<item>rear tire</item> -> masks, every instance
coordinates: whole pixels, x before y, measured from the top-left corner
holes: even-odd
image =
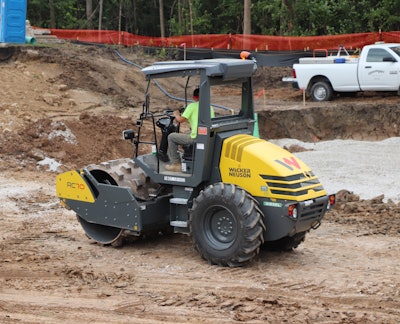
[[[333,95],[333,91],[332,87],[328,81],[319,81],[315,83],[314,83],[311,88],[311,96],[313,100],[313,101],[320,102],[325,101],[329,101],[332,99]]]
[[[262,213],[254,199],[242,189],[232,184],[217,183],[208,187],[202,191],[194,201],[191,211],[191,229],[192,239],[196,249],[199,251],[202,257],[212,264],[235,267],[244,265],[258,254],[260,245],[263,243],[263,236],[265,228],[262,218]]]

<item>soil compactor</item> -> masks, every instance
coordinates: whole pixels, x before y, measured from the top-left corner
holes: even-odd
[[[255,60],[231,59],[209,59],[203,60],[158,62],[142,70],[148,82],[142,112],[136,122],[137,129],[123,131],[124,139],[132,141],[135,151],[133,158],[123,158],[62,173],[56,178],[56,193],[63,206],[74,211],[87,236],[101,244],[108,245],[119,245],[124,239],[145,237],[150,233],[184,233],[191,236],[194,246],[205,260],[212,264],[235,267],[244,265],[254,258],[263,246],[281,250],[291,250],[304,241],[306,233],[319,226],[324,215],[334,204],[336,195],[328,195],[320,182],[307,165],[291,153],[265,140],[253,136],[255,126],[252,77],[257,68]],[[164,78],[176,78],[186,80],[184,87],[185,95],[193,79],[200,90],[197,136],[188,154],[181,154],[182,172],[165,171],[166,162],[153,152],[139,155],[139,148],[148,145],[160,149],[158,142],[165,144],[165,139],[157,141],[157,126],[169,124],[174,118],[150,111],[150,88]],[[222,104],[232,104],[234,109],[213,104],[222,95]],[[142,129],[147,123],[153,129],[151,139]],[[210,117],[210,106],[222,112]]]

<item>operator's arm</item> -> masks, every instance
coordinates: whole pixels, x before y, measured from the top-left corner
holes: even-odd
[[[179,110],[175,110],[173,113],[175,118],[177,122],[182,123],[187,121],[187,119],[186,118],[181,116]]]

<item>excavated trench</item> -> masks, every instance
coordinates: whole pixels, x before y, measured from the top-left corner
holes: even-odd
[[[400,103],[393,101],[389,103],[363,104],[353,103],[328,103],[322,106],[321,104],[313,106],[309,102],[305,107],[301,106],[294,108],[289,108],[274,110],[262,111],[258,113],[258,117],[260,137],[267,139],[291,138],[300,140],[306,142],[313,142],[322,140],[347,139],[371,141],[380,140],[387,138],[400,136]]]

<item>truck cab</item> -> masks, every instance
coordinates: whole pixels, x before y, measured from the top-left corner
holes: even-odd
[[[376,44],[374,45],[369,45],[364,47],[361,53],[358,69],[360,88],[362,91],[366,91],[370,90],[375,91],[399,91],[400,83],[400,44]]]
[[[182,161],[183,172],[165,172],[165,164],[158,160],[155,154],[139,155],[139,145],[148,140],[142,141],[140,131],[136,143],[135,161],[156,183],[188,185],[194,187],[210,179],[215,171],[211,162],[219,154],[217,143],[218,139],[215,135],[225,130],[234,129],[235,133],[244,133],[252,134],[254,125],[254,114],[251,77],[257,67],[252,60],[212,59],[210,60],[167,62],[160,62],[141,70],[149,82],[146,93],[146,104],[140,118],[144,123],[146,119],[152,120],[154,116],[151,105],[150,92],[155,90],[150,86],[156,80],[167,78],[173,82],[177,79],[185,78],[185,98],[189,88],[199,87],[200,92],[198,129],[190,161]],[[219,96],[222,87],[228,86],[236,93],[230,96],[231,101],[229,108],[224,102],[223,96]],[[215,118],[211,118],[209,111],[211,105],[215,112]],[[160,141],[154,138],[151,144],[158,146]]]

